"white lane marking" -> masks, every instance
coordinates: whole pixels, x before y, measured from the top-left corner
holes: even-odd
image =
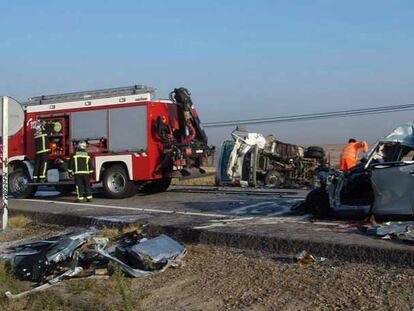
[[[139,208],[131,207],[115,206],[99,204],[87,204],[71,202],[55,201],[50,200],[32,199],[21,199],[21,201],[34,202],[51,203],[63,205],[70,205],[88,207],[94,207],[111,209],[122,210],[140,211],[149,213],[172,214],[188,215],[195,216],[211,217],[224,218],[232,217],[231,216],[220,214],[207,213],[187,212],[183,211],[161,210],[155,209]]]
[[[209,220],[210,224],[198,226],[193,227],[193,229],[206,229],[220,227],[240,227],[244,224],[239,222],[246,220],[250,221],[246,226],[269,225],[284,223],[290,223],[301,224],[314,225],[316,224],[309,221],[309,215],[303,215],[305,216],[293,217],[295,216],[277,217],[269,217],[263,216],[265,217],[257,216],[251,217],[239,218],[228,220]],[[321,228],[316,230],[326,229]]]
[[[211,220],[209,221],[213,224],[198,226],[193,227],[193,229],[205,229],[209,228],[220,227],[232,224],[237,222],[250,220],[248,221],[250,221],[254,219],[256,217],[242,217],[240,218],[220,220]]]

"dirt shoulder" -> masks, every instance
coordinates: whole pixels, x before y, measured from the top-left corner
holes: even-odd
[[[0,300],[1,310],[217,310],[238,309],[261,310],[300,310],[319,309],[323,310],[380,309],[411,310],[414,306],[414,299],[412,292],[414,281],[414,269],[334,262],[301,266],[294,262],[290,256],[272,256],[216,247],[188,245],[188,253],[185,266],[178,269],[170,269],[159,275],[144,279],[133,279],[120,276],[113,276],[107,280],[68,280],[49,290],[23,299],[10,301],[3,297]],[[11,279],[2,269],[0,276],[0,293],[8,290],[17,291],[29,285]]]

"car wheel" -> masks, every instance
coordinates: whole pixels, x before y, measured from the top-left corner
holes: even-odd
[[[325,218],[329,216],[331,210],[329,200],[329,196],[327,191],[323,188],[318,188],[313,190],[307,195],[305,203],[306,205],[306,211],[314,215],[315,217],[320,218]]]
[[[21,199],[32,198],[37,190],[36,186],[27,185],[30,181],[30,177],[26,170],[22,169],[17,169],[9,175],[9,192],[14,198]]]
[[[134,195],[137,191],[137,187],[134,182],[129,180],[129,177],[125,168],[119,165],[114,165],[105,170],[103,178],[103,185],[105,193],[107,197],[117,199],[130,197]]]

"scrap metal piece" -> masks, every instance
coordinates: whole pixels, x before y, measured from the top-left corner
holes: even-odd
[[[294,258],[299,264],[300,265],[305,265],[309,264],[320,263],[326,261],[326,258],[324,257],[320,257],[314,256],[305,250],[301,252],[295,255],[294,254]]]
[[[399,222],[395,223],[393,222],[389,222],[379,226],[367,228],[367,234],[372,235],[383,237],[390,234],[393,234],[397,236],[412,231],[414,228],[414,222]]]
[[[414,242],[414,222],[388,222],[383,224],[371,226],[366,229],[366,234],[377,236],[384,240],[398,240],[410,243]]]
[[[17,278],[21,280],[28,280],[37,282],[42,281],[50,274],[56,265],[67,260],[67,259],[72,258],[76,250],[81,246],[87,242],[90,238],[96,234],[96,230],[82,231],[78,230],[70,233],[59,236],[57,236],[47,239],[21,245],[14,248],[12,253],[1,255],[0,259],[7,261],[11,264]]]
[[[129,253],[143,263],[143,265],[150,269],[157,269],[160,265],[164,265],[178,258],[182,258],[186,253],[186,249],[180,244],[174,240],[167,236],[163,234],[155,238],[147,240],[133,246],[129,251]]]
[[[157,238],[144,241],[130,248],[134,247],[144,243],[144,246],[137,249],[133,252],[136,255],[140,254],[147,259],[149,258],[154,263],[163,263],[162,267],[156,267],[159,269],[153,270],[145,270],[132,267],[123,261],[113,255],[113,253],[105,250],[108,243],[108,238],[94,238],[95,243],[94,248],[97,253],[107,259],[117,264],[123,272],[132,277],[142,278],[154,275],[163,272],[169,267],[177,265],[186,254],[186,249],[175,241],[164,235]]]
[[[77,275],[83,270],[82,267],[76,267],[73,269],[67,270],[67,271],[60,275],[52,279],[46,283],[32,289],[22,292],[18,294],[13,294],[9,291],[5,292],[6,297],[10,299],[14,299],[21,298],[30,294],[41,291],[45,290],[55,285],[56,285],[65,279],[68,278],[72,277]]]

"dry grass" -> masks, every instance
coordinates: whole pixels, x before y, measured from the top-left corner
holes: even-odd
[[[18,216],[13,216],[9,218],[8,223],[8,229],[14,229],[26,227],[28,224],[32,222],[33,221],[29,218],[25,216],[21,215],[16,215]]]
[[[215,185],[215,176],[213,175],[209,175],[209,176],[185,180],[173,179],[171,184],[174,185],[175,185],[197,186],[214,185]]]
[[[131,225],[121,228],[110,228],[106,227],[99,232],[98,236],[105,237],[109,239],[111,241],[115,241],[123,235],[134,232],[140,233],[144,230],[141,226],[137,225]]]

